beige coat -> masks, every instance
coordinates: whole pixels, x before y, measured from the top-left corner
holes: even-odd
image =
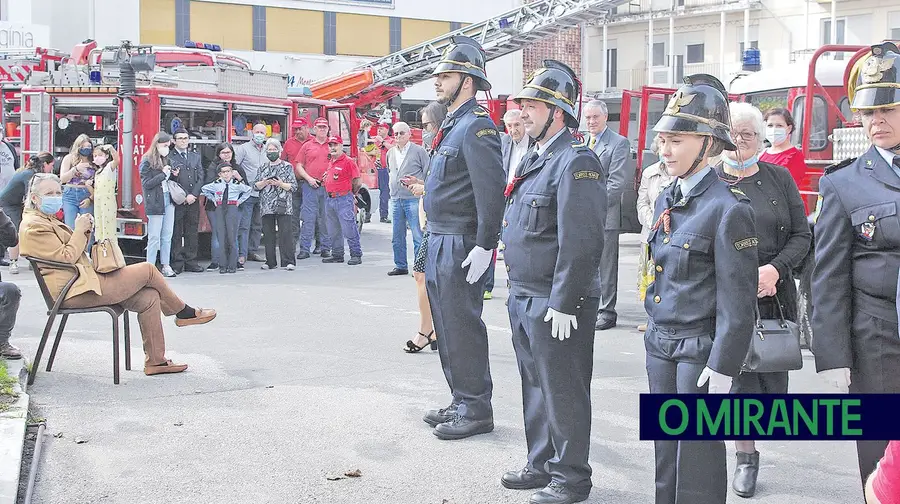
[[[20,255],[76,265],[80,273],[79,277],[68,293],[66,300],[86,292],[94,292],[98,295],[102,295],[98,275],[92,266],[86,250],[90,233],[77,234],[62,222],[33,209],[24,210],[20,228]],[[63,269],[42,267],[40,271],[52,296],[56,298],[72,277],[72,272]]]
[[[660,162],[651,165],[643,170],[637,198],[637,205],[638,219],[642,226],[641,237],[643,242],[646,242],[650,229],[655,224],[653,220],[656,200],[665,187],[669,185],[674,178],[669,176],[662,167]]]

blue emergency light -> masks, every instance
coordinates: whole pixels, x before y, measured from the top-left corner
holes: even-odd
[[[510,21],[506,18],[500,18],[499,21],[499,28],[502,29],[506,29],[510,27]]]
[[[184,42],[184,48],[196,48],[203,49],[216,52],[222,52],[221,46],[214,44],[210,44],[199,42],[194,42],[189,40]]]

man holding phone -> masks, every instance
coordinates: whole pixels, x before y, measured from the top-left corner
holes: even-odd
[[[395,268],[388,272],[388,276],[408,276],[407,237],[407,226],[411,232],[414,246],[414,258],[420,247],[423,233],[419,225],[418,212],[419,198],[408,190],[409,177],[424,178],[425,169],[431,160],[424,148],[410,141],[410,127],[405,122],[399,122],[394,125],[395,144],[387,153],[387,163],[390,174],[389,182],[392,213],[391,219],[393,235],[392,239]]]

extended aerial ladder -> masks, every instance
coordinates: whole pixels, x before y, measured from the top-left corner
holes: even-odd
[[[405,88],[429,79],[444,50],[451,42],[451,38],[456,35],[465,35],[478,41],[485,50],[487,62],[519,50],[561,29],[608,19],[611,10],[629,0],[539,0],[475,24],[467,26],[436,38],[377,59],[342,74],[313,83],[310,88],[315,98],[342,101],[351,101],[359,108],[384,103],[401,93]]]

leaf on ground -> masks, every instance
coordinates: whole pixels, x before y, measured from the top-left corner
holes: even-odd
[[[326,476],[326,480],[331,481],[336,481],[344,479],[346,479],[342,476],[337,476],[329,475],[331,476]]]
[[[344,477],[345,476],[352,478],[358,478],[362,476],[362,472],[358,469],[354,469],[344,473]]]
[[[183,422],[179,421],[179,422],[174,423],[174,426],[178,426],[179,427],[184,425]]]
[[[88,440],[83,438],[77,437],[75,437],[74,442],[77,444],[84,444],[88,442]]]
[[[274,385],[270,385],[266,386],[266,389],[273,389],[274,387]]]
[[[63,432],[59,432],[55,434],[54,433],[53,437],[59,439],[63,438],[64,434]]]

